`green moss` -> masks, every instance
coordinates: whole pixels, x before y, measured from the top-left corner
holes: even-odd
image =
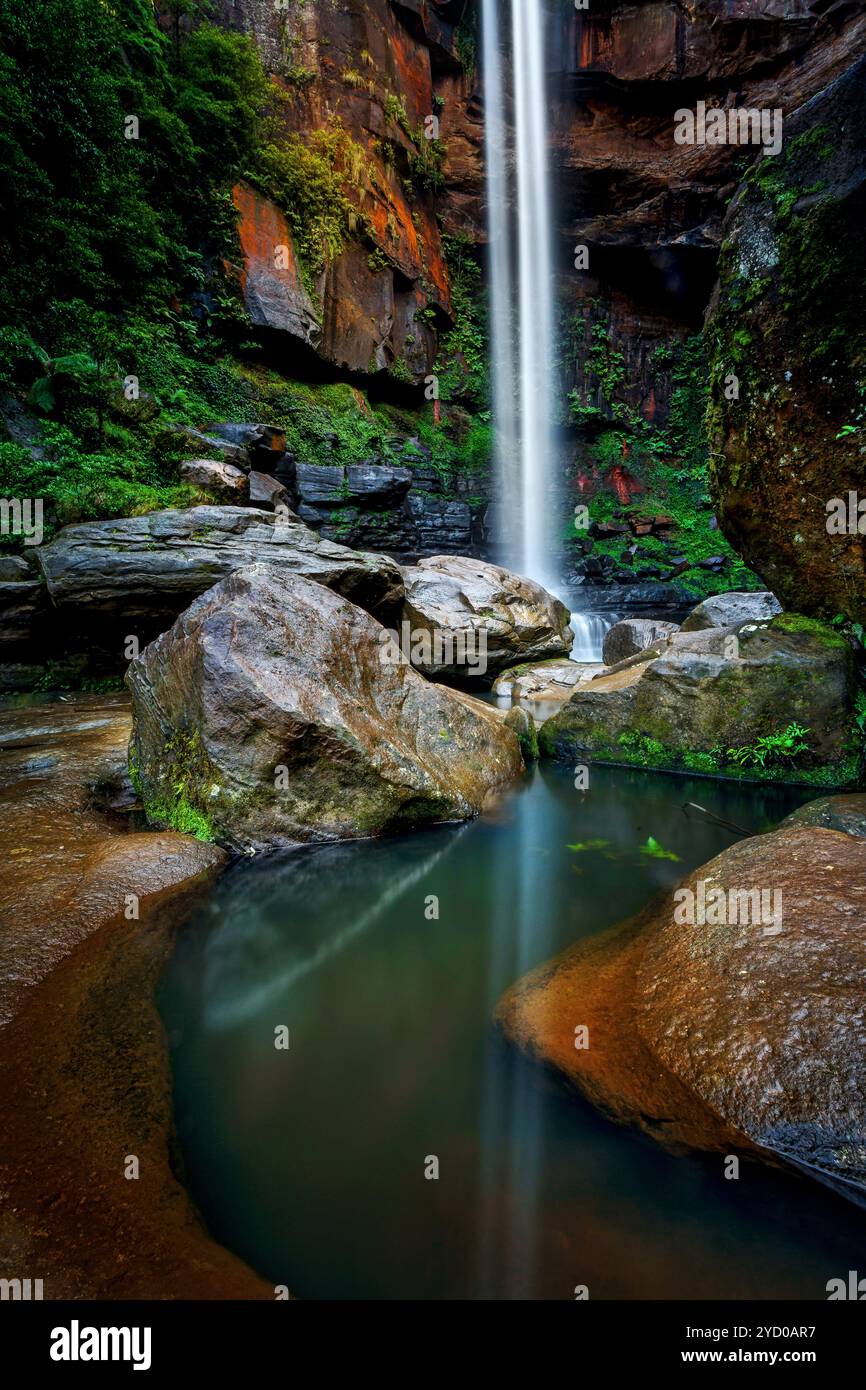
[[[829,625],[818,620],[802,615],[787,612],[775,617],[772,622],[773,629],[790,635],[804,633],[815,639],[828,649],[835,650],[847,650],[848,644],[844,638]]]
[[[307,137],[292,133],[264,146],[251,173],[252,180],[282,208],[289,224],[305,287],[316,303],[316,281],[326,264],[339,257],[348,238],[365,232],[366,220],[361,208],[365,189],[375,183],[375,170],[367,150],[347,132],[338,118],[333,117],[329,126],[312,131]]]
[[[814,786],[843,789],[859,786],[861,759],[857,753],[846,754],[836,761],[817,768],[786,765],[741,767],[712,752],[699,752],[666,745],[641,735],[627,736],[613,747],[605,742],[576,743],[563,733],[548,727],[551,721],[546,722],[539,734],[540,756],[559,761],[569,761],[576,757],[586,757],[595,762],[682,774],[695,774],[736,781]]]
[[[516,736],[524,761],[527,765],[539,761],[539,749],[538,736],[535,721],[532,715],[519,706],[515,706],[506,717],[505,724]]]
[[[172,803],[162,802],[157,799],[150,799],[145,802],[145,811],[149,821],[209,843],[214,842],[216,837],[211,822],[198,810],[182,797]]]
[[[182,730],[175,733],[166,743],[157,767],[144,770],[141,765],[138,747],[134,738],[129,751],[129,769],[134,788],[141,798],[149,821],[210,842],[217,838],[208,809],[214,779],[197,730]]]
[[[137,748],[135,742],[131,741],[129,746],[128,755],[128,769],[131,782],[134,790],[139,799],[143,799],[143,785],[140,770],[140,765]]]
[[[624,355],[612,342],[607,324],[578,315],[565,322],[562,339],[563,368],[576,374],[578,360],[582,358],[589,394],[575,390],[569,395],[570,417],[581,438],[579,453],[582,469],[591,464],[603,479],[624,466],[639,480],[644,490],[624,504],[611,489],[594,497],[589,510],[592,522],[627,522],[661,514],[672,517],[672,539],[664,542],[653,536],[626,535],[592,540],[591,556],[613,560],[616,570],[637,574],[644,568],[653,568],[664,578],[674,575],[673,557],[686,562],[676,567],[678,580],[700,599],[725,590],[754,590],[764,587],[756,575],[746,566],[713,523],[713,510],[709,502],[710,472],[707,426],[708,370],[703,335],[697,334],[681,342],[662,343],[652,356],[653,369],[670,380],[658,382],[660,393],[670,388],[671,406],[664,428],[646,420],[629,402]],[[566,546],[584,547],[569,518],[564,538]],[[720,555],[726,563],[722,573],[705,567],[702,563]],[[592,314],[605,313],[601,301],[593,301]]]
[[[641,727],[614,735],[602,724],[570,729],[567,710],[543,723],[539,735],[540,755],[560,762],[586,758],[596,762],[660,771],[718,777],[725,780],[792,784],[845,789],[858,786],[864,758],[864,738],[856,715],[840,755],[822,766],[808,765],[815,760],[809,746],[809,731],[792,724],[784,729],[774,726],[764,737],[756,737],[754,744],[739,750],[722,746],[707,750],[687,749],[678,744],[669,725],[663,735],[646,727],[647,719],[641,715]],[[866,725],[866,698],[863,700],[863,720]]]
[[[467,236],[461,235],[443,236],[443,248],[449,273],[454,326],[441,340],[435,370],[443,403],[460,403],[473,410],[485,412],[480,421],[489,427],[490,418],[489,345],[488,313],[477,249]]]

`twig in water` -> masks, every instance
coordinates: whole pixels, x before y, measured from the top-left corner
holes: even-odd
[[[744,828],[722,818],[695,803],[689,802],[682,806],[683,813],[688,816],[690,810],[694,810],[721,826],[739,835],[751,838],[757,832],[753,830]]]

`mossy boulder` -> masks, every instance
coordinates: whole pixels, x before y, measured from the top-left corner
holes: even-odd
[[[831,829],[790,825],[736,844],[688,877],[674,893],[653,901],[636,919],[577,945],[517,983],[499,1003],[498,1019],[509,1037],[561,1072],[609,1115],[636,1124],[662,1142],[730,1153],[738,1148],[793,1165],[862,1202],[866,1193],[866,1020],[863,985],[866,964],[866,903],[860,890],[866,870],[866,843]],[[575,1024],[588,1028],[590,1047],[575,1048]]]
[[[133,696],[134,726],[130,749],[131,772],[150,819],[244,851],[302,842],[378,836],[475,816],[493,791],[520,775],[523,766],[518,739],[493,709],[458,692],[428,683],[407,662],[385,659],[387,633],[370,615],[321,585],[271,566],[258,565],[236,572],[200,598],[131,665],[127,680]]]
[[[533,715],[518,705],[508,712],[504,721],[506,727],[510,729],[516,734],[525,762],[530,763],[537,762],[539,755],[539,750],[536,726]]]
[[[710,441],[712,490],[721,527],[730,542],[786,606],[829,619],[838,613],[866,622],[866,548],[856,522],[838,535],[828,531],[828,505],[866,496],[866,325],[860,289],[866,280],[866,144],[866,58],[861,58],[840,78],[786,121],[783,153],[760,158],[733,201],[724,226],[719,281],[706,324],[711,363]]]
[[[782,615],[763,625],[750,623],[675,635],[662,656],[643,665],[631,667],[579,686],[563,709],[543,725],[540,737],[541,754],[567,760],[583,757],[692,771],[721,771],[780,780],[826,780],[831,785],[847,785],[857,777],[859,741],[854,720],[856,681],[851,651],[837,632],[817,621],[797,615]]]

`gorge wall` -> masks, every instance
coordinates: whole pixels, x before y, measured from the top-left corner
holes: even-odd
[[[751,146],[674,143],[675,111],[704,100],[708,106],[780,109],[786,121],[843,74],[866,48],[866,14],[855,0],[667,0],[599,4],[580,12],[564,0],[550,0],[553,167],[558,209],[557,261],[564,486],[575,502],[594,498],[601,522],[586,540],[571,543],[575,577],[631,584],[666,579],[702,591],[751,582],[725,546],[715,522],[768,583],[762,551],[747,546],[723,495],[709,497],[703,420],[708,363],[699,336],[716,281],[727,206],[760,151]],[[458,456],[462,409],[477,416],[484,404],[468,392],[448,250],[473,245],[482,267],[485,253],[483,74],[478,70],[480,8],[474,0],[312,0],[277,11],[267,0],[218,0],[218,19],[252,34],[283,100],[280,113],[285,142],[300,141],[338,168],[350,207],[348,234],[336,235],[325,265],[304,264],[303,219],[292,221],[261,190],[242,183],[235,190],[244,260],[237,270],[249,313],[281,368],[329,373],[403,400],[423,418],[435,417],[423,383],[449,364],[450,396],[434,413],[447,429],[456,410]],[[439,542],[441,549],[475,549],[489,541],[490,480],[477,464],[443,477],[411,434],[397,462],[417,476],[393,479],[371,532],[367,500],[353,493],[346,469],[325,476],[303,467],[296,500],[305,519],[338,539],[408,550]],[[656,482],[653,462],[663,445],[669,472],[681,468],[702,537],[698,545]],[[585,246],[588,268],[574,269],[575,247]],[[439,122],[437,141],[425,139],[431,117]],[[274,246],[286,247],[283,266],[274,266]]]
[[[554,160],[561,170],[560,241],[563,393],[572,392],[566,465],[583,501],[600,487],[607,525],[583,546],[577,570],[626,582],[632,565],[641,579],[676,579],[691,586],[700,566],[714,567],[720,587],[745,587],[751,580],[725,557],[724,535],[765,585],[778,584],[788,600],[825,613],[827,606],[794,598],[799,568],[786,584],[780,572],[793,556],[774,562],[766,543],[745,545],[742,509],[728,504],[724,471],[707,482],[704,419],[710,363],[701,330],[717,277],[728,205],[761,152],[753,146],[675,143],[675,113],[703,101],[709,107],[781,110],[786,135],[797,112],[840,78],[866,49],[866,17],[860,4],[764,0],[674,2],[650,0],[644,4],[609,4],[582,12],[556,5],[559,65]],[[674,488],[659,487],[654,455],[658,439],[664,441],[664,470],[677,481]],[[604,508],[605,478],[613,478],[622,502],[633,499],[637,507]],[[641,534],[659,510],[678,522],[673,531],[654,523],[647,554]],[[678,512],[676,490],[691,489],[688,508],[697,521],[690,533],[687,511]],[[572,269],[575,247],[587,247],[588,271]],[[856,127],[850,122],[838,138],[857,143]],[[703,531],[706,543],[690,549],[687,538]],[[610,467],[619,453],[619,477]]]
[[[301,135],[308,147],[338,161],[351,211],[349,235],[340,235],[338,250],[318,272],[302,274],[303,254],[282,212],[266,197],[242,183],[235,191],[245,263],[240,269],[252,323],[309,345],[322,360],[343,372],[365,376],[390,372],[399,383],[420,385],[435,363],[438,333],[452,324],[450,277],[443,248],[443,229],[477,231],[481,217],[478,170],[467,181],[459,151],[460,143],[478,143],[478,121],[468,120],[469,89],[456,39],[464,1],[393,3],[388,0],[357,0],[338,6],[327,0],[275,9],[270,0],[219,0],[215,11],[222,22],[252,34],[274,83],[285,97],[278,114],[287,139]],[[288,246],[288,265],[275,268],[274,245]],[[440,121],[441,141],[428,139],[430,118]],[[319,194],[314,176],[308,194],[312,205]]]
[[[583,13],[558,5],[560,37],[553,50],[561,56],[554,161],[561,171],[561,265],[570,268],[572,244],[585,243],[590,251],[590,275],[565,274],[562,283],[563,301],[578,306],[597,302],[596,312],[609,324],[613,344],[624,352],[629,397],[648,419],[664,413],[670,396],[670,377],[652,367],[653,348],[661,338],[700,328],[714,282],[726,207],[758,150],[737,145],[675,144],[674,113],[703,99],[709,106],[781,109],[786,118],[840,75],[866,47],[866,14],[860,4],[817,0],[692,0],[692,4],[653,0],[638,5],[615,2]],[[571,383],[588,392],[583,352],[576,358]]]

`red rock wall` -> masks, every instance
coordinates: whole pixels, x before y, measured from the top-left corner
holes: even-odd
[[[742,148],[674,144],[674,111],[702,99],[711,104],[782,108],[786,117],[830,83],[866,49],[866,7],[858,0],[593,0],[588,11],[576,11],[569,0],[548,0],[551,14],[553,165],[558,202],[560,299],[563,316],[605,322],[626,359],[629,403],[663,421],[670,391],[650,364],[657,343],[698,329],[713,287],[724,211],[745,163]],[[370,159],[358,200],[370,235],[350,244],[322,276],[310,299],[292,269],[276,284],[267,245],[271,226],[260,202],[239,190],[245,287],[253,319],[307,342],[332,365],[356,373],[384,372],[398,364],[418,383],[433,366],[438,331],[449,322],[450,296],[441,233],[463,233],[482,244],[486,238],[483,151],[483,75],[462,71],[455,35],[457,24],[480,0],[308,0],[277,12],[272,0],[216,0],[216,18],[252,34],[275,81],[289,94],[286,129],[306,135],[338,118]],[[440,117],[445,189],[431,194],[406,183],[406,163],[414,142],[392,115],[395,98],[413,131],[432,113]],[[590,248],[590,273],[573,270],[573,247],[580,242]],[[565,389],[589,385],[582,374],[586,353],[578,353]],[[381,141],[393,142],[403,154],[393,170],[383,160]],[[270,215],[273,228],[289,239],[284,220]],[[435,315],[415,316],[428,305]],[[300,70],[312,80],[292,80]]]
[[[641,4],[593,0],[587,12],[551,0],[558,85],[553,121],[555,185],[559,191],[561,295],[565,310],[608,322],[613,345],[624,352],[628,369],[628,403],[664,419],[669,393],[664,381],[654,380],[649,361],[657,341],[699,327],[713,288],[724,213],[746,163],[758,152],[735,146],[677,145],[673,141],[674,111],[703,99],[710,105],[782,109],[786,119],[848,68],[866,48],[866,7],[857,0],[651,0]],[[590,273],[572,271],[574,245],[590,247]],[[580,358],[568,384],[588,388]]]
[[[438,217],[449,204],[448,194],[421,190],[408,176],[408,161],[418,150],[413,137],[429,116],[439,115],[443,141],[463,120],[456,104],[466,96],[454,38],[465,0],[311,0],[277,11],[272,0],[216,0],[215,19],[252,35],[274,80],[288,96],[284,118],[287,132],[306,136],[338,120],[364,152],[364,169],[350,195],[363,217],[364,230],[322,274],[310,295],[305,294],[295,267],[275,272],[271,234],[292,240],[284,218],[248,189],[235,190],[245,264],[241,275],[252,321],[303,340],[334,366],[355,373],[377,373],[396,367],[419,383],[431,369],[436,355],[436,324],[444,328],[450,320],[450,290]],[[472,222],[481,204],[465,186],[458,189],[455,212],[442,218],[452,229]],[[456,142],[449,175],[466,184],[465,164]],[[396,158],[386,160],[386,143],[396,148]],[[416,318],[417,311],[430,307],[435,314]],[[433,96],[445,97],[442,110]]]

